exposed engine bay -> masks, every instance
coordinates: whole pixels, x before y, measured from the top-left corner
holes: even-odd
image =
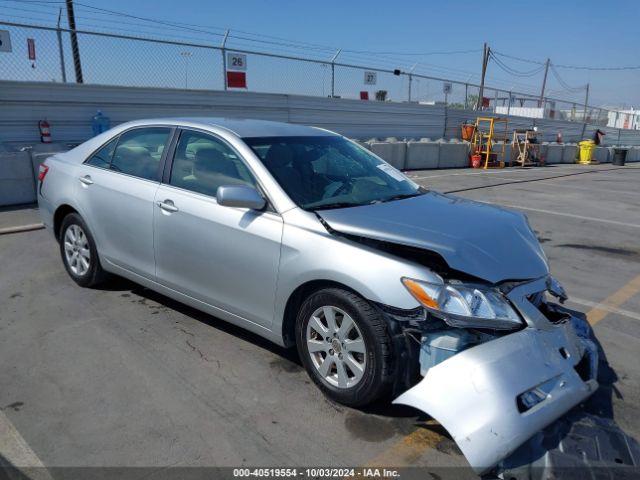
[[[387,320],[396,355],[394,402],[416,408],[436,419],[451,435],[474,470],[480,474],[490,472],[521,445],[595,392],[597,388],[598,350],[589,337],[589,325],[549,299],[554,296],[562,304],[567,297],[561,285],[550,275],[546,259],[525,216],[468,202],[476,211],[472,221],[456,217],[455,203],[467,200],[428,194],[407,201],[429,209],[434,215],[415,217],[409,208],[405,217],[398,217],[383,204],[359,208],[322,211],[318,216],[331,234],[427,267],[434,274],[431,279],[401,278],[402,284],[421,306],[410,311],[377,304]],[[484,234],[486,224],[491,224],[502,235]],[[380,221],[381,214],[389,226]]]
[[[589,327],[560,306],[547,300],[550,279],[545,278],[521,284],[510,285],[506,295],[524,316],[525,325],[512,331],[453,327],[425,310],[407,312],[405,317],[396,310],[381,307],[389,320],[399,358],[394,403],[409,405],[426,413],[441,423],[452,436],[475,471],[479,473],[488,472],[531,437],[596,391],[598,350],[588,337]]]

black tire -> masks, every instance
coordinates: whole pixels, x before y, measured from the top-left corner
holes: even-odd
[[[331,399],[348,406],[357,407],[369,404],[382,397],[388,392],[392,382],[393,358],[391,343],[384,318],[369,302],[353,292],[339,288],[326,288],[311,294],[303,303],[298,314],[296,325],[296,344],[301,359],[309,375],[316,385]],[[351,387],[340,387],[329,384],[314,364],[307,345],[307,327],[315,311],[326,306],[336,307],[349,315],[357,326],[366,348],[364,371],[360,380]]]
[[[94,287],[105,281],[108,276],[101,266],[94,239],[88,227],[79,214],[75,213],[70,213],[63,219],[60,230],[59,239],[61,257],[66,270],[70,277],[79,285],[83,287]],[[69,262],[65,253],[65,237],[68,229],[75,225],[78,226],[82,231],[86,237],[89,248],[89,266],[87,270],[81,274],[74,272]]]

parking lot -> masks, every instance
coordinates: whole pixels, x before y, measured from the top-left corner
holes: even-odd
[[[61,466],[330,466],[466,466],[466,461],[444,430],[418,412],[383,403],[360,411],[328,402],[307,377],[294,350],[284,350],[256,336],[124,280],[116,278],[99,290],[80,289],[64,272],[56,242],[45,229],[0,236],[0,445],[30,465]],[[609,363],[608,381],[601,388],[600,415],[611,417],[632,437],[640,439],[640,188],[640,164],[623,167],[562,165],[536,169],[412,171],[409,176],[426,187],[472,199],[515,208],[527,214],[550,261],[552,272],[564,285],[570,297],[569,307],[586,313]],[[1,212],[0,225],[19,217],[15,212]]]

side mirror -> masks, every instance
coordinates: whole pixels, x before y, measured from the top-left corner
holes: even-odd
[[[255,188],[244,185],[225,185],[218,188],[216,196],[218,205],[233,207],[246,208],[256,210],[262,210],[266,204],[265,200]]]

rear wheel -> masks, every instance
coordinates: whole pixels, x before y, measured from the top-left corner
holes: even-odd
[[[385,321],[380,314],[369,302],[352,292],[338,288],[327,288],[314,293],[303,303],[298,316],[296,327],[296,341],[299,353],[307,372],[319,388],[332,399],[349,406],[361,406],[372,402],[386,393],[391,381],[392,361],[390,340],[387,334]]]
[[[71,278],[79,285],[85,287],[93,287],[105,280],[106,274],[101,267],[94,240],[87,226],[81,217],[76,213],[71,213],[63,219],[60,232],[60,250],[64,266]]]

